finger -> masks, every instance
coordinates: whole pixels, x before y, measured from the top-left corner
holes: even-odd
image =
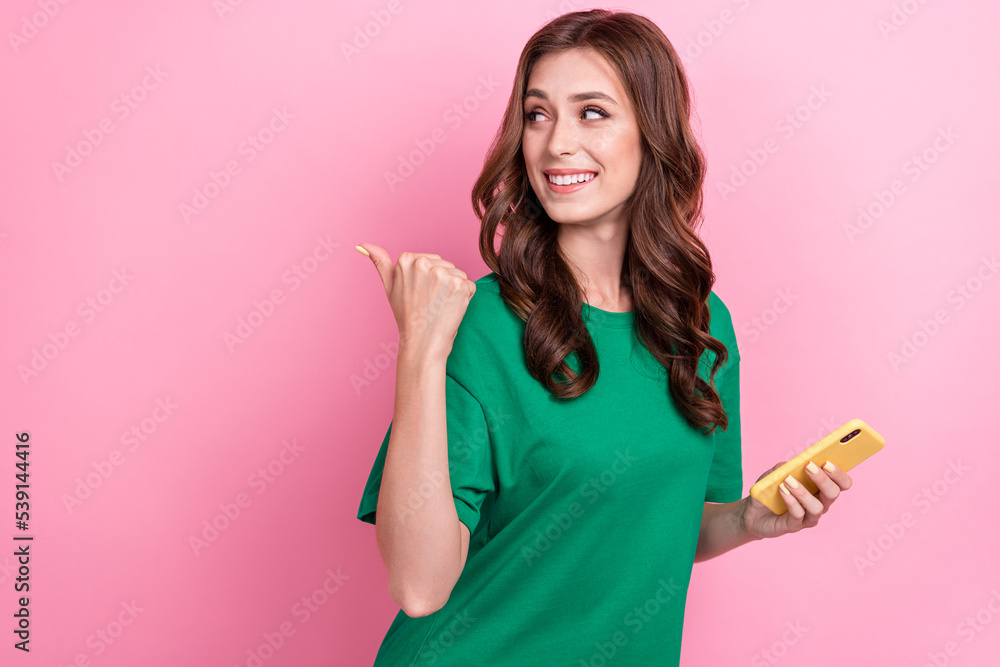
[[[846,490],[850,488],[852,484],[852,479],[849,474],[831,461],[827,461],[822,465],[822,469],[827,472],[830,479],[836,483],[841,490]]]
[[[823,503],[817,498],[801,483],[790,475],[782,482],[799,503],[804,512],[803,521],[803,525],[810,526],[815,524],[823,513],[824,509]]]
[[[805,516],[805,510],[788,488],[787,488],[783,482],[778,485],[780,495],[787,508],[786,519],[789,528],[793,532],[801,527],[801,523]]]
[[[397,263],[404,266],[408,266],[420,260],[426,262],[430,267],[437,266],[454,267],[455,265],[450,261],[442,259],[440,255],[431,253],[420,253],[407,251],[400,254],[397,259]]]
[[[445,268],[445,272],[449,274],[458,276],[465,279],[468,279],[468,275],[462,270],[456,267]]]
[[[813,480],[819,490],[820,497],[823,507],[823,514],[827,511],[834,500],[839,496],[841,489],[839,485],[832,480],[828,473],[813,462],[811,460],[805,467],[806,474]]]
[[[367,243],[356,246],[365,250],[369,256],[377,271],[383,284],[386,294],[390,294],[393,281],[393,263],[387,251],[379,246],[370,243]]]

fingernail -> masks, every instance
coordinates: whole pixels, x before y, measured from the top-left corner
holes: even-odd
[[[796,479],[793,476],[789,475],[785,481],[790,488],[794,489],[799,487],[800,485]]]
[[[836,468],[834,464],[830,461],[827,461],[823,466],[824,469],[829,472],[832,473],[836,472]]]
[[[809,472],[813,474],[817,474],[819,472],[819,468],[814,462],[810,461],[807,465],[806,468]]]
[[[356,245],[355,248],[358,252],[368,257],[370,257],[370,253],[362,247],[360,245]]]
[[[789,491],[786,487],[784,483],[780,483],[782,484],[779,484],[779,488],[783,493],[787,495],[791,495]]]

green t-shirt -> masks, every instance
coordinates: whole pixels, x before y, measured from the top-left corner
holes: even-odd
[[[641,667],[678,665],[686,597],[705,502],[731,502],[743,497],[739,401],[739,355],[729,310],[712,291],[710,333],[727,347],[729,359],[714,378],[729,419],[729,429],[706,435],[688,424],[670,397],[666,371],[634,336],[634,312],[614,313],[583,304],[583,317],[597,350],[601,370],[596,384],[580,398],[556,399],[527,371],[523,342],[524,324],[501,298],[495,272],[480,277],[447,359],[446,395],[449,474],[458,517],[472,533],[466,564],[444,607],[430,615],[413,619],[400,610],[383,639],[374,666],[393,666]],[[357,517],[374,525],[391,421],[366,483]],[[707,380],[714,352],[706,349],[698,374]],[[419,509],[420,493],[415,489],[410,506]]]

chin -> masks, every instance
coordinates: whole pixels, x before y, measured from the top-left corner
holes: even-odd
[[[593,219],[588,216],[574,216],[568,217],[566,216],[554,217],[550,215],[549,217],[558,224],[563,224],[567,225],[574,224],[585,224],[591,221]]]
[[[577,224],[586,223],[596,218],[591,211],[579,210],[568,210],[567,207],[553,207],[545,209],[548,216],[555,222],[562,224]]]

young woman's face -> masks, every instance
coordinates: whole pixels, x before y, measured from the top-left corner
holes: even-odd
[[[634,191],[641,162],[641,135],[630,100],[610,64],[594,50],[583,48],[545,55],[537,61],[530,72],[524,103],[525,115],[522,146],[529,181],[549,217],[560,223],[595,223],[620,221],[624,204]]]

